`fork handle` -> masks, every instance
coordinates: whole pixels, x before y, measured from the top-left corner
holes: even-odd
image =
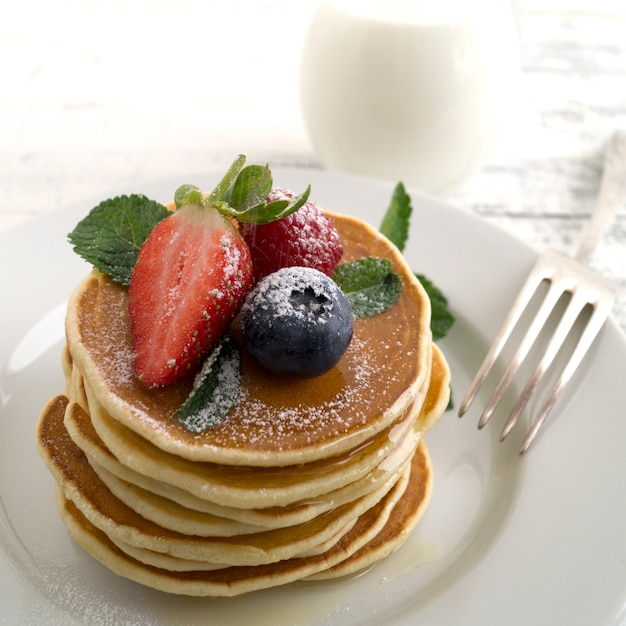
[[[580,263],[588,263],[592,253],[615,215],[626,199],[626,131],[616,131],[611,137],[608,144],[604,162],[604,168],[599,191],[590,219],[575,257]]]

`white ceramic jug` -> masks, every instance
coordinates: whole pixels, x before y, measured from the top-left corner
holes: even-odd
[[[329,168],[402,182],[429,192],[442,193],[452,189],[480,167],[492,148],[515,102],[519,70],[519,54],[517,33],[511,9],[507,0],[322,0],[312,21],[302,54],[300,92],[303,115],[314,147],[325,165]]]

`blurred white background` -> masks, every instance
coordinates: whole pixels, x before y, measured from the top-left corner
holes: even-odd
[[[116,189],[166,176],[186,177],[226,166],[238,152],[275,166],[321,167],[304,127],[298,93],[298,73],[303,40],[318,0],[25,0],[0,2],[0,231],[54,209],[114,193]],[[604,143],[614,127],[626,127],[626,3],[622,0],[515,0],[520,35],[522,68],[520,99],[507,130],[483,171],[449,197],[455,204],[515,233],[536,246],[571,250],[581,234],[599,184]],[[596,266],[626,289],[626,212],[622,210],[596,259]]]
[[[282,153],[306,154],[310,148],[301,120],[297,88],[299,58],[302,41],[316,2],[309,0],[244,1],[177,0],[27,0],[17,3],[2,1],[0,15],[0,179],[4,192],[0,200],[0,213],[9,214],[14,223],[40,210],[55,207],[101,190],[105,192],[120,181],[201,172],[241,152],[268,157]]]

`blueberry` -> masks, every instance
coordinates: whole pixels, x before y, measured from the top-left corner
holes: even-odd
[[[350,304],[345,295],[333,280],[318,270],[301,267],[288,267],[277,271],[262,279],[247,296],[242,307],[241,324],[244,343],[247,349],[262,365],[279,374],[304,378],[318,376],[333,368],[344,354],[352,339],[354,318]]]

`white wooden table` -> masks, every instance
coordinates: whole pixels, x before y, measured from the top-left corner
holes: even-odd
[[[321,167],[305,132],[298,101],[298,60],[303,37],[316,4],[315,0],[186,0],[128,0],[120,3],[101,0],[23,0],[19,3],[0,2],[0,232],[41,214],[88,199],[109,197],[111,190],[164,176],[175,177],[226,166],[237,153],[246,152],[252,160],[268,161],[273,165]],[[573,251],[598,188],[604,142],[615,127],[626,127],[626,3],[619,0],[519,0],[516,4],[522,49],[523,85],[519,111],[484,170],[450,196],[451,202],[511,231],[535,246]],[[622,291],[614,313],[617,321],[626,331],[626,210],[624,206],[592,263],[615,281]]]

